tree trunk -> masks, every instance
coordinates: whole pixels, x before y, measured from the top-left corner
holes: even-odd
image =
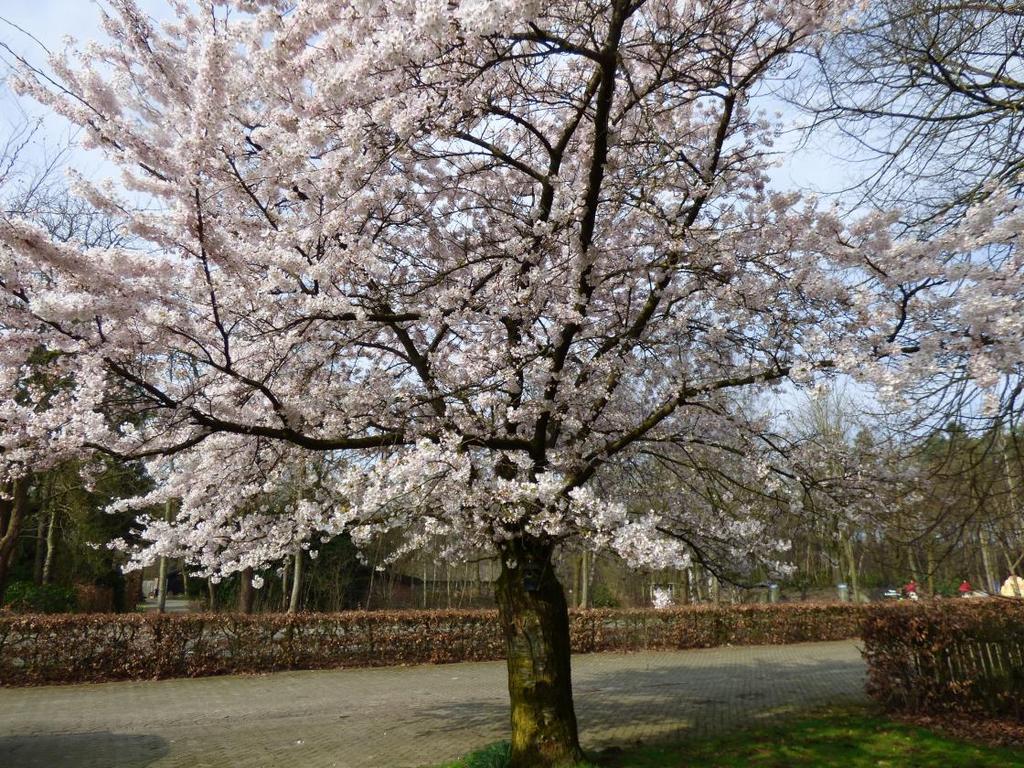
[[[1003,434],[1002,448],[1003,464],[1005,477],[1009,494],[1008,499],[1010,507],[1011,519],[1017,523],[1021,522],[1018,500],[1017,488],[1010,470],[1010,464],[1007,439]],[[1019,583],[1017,579],[1017,568],[1024,556],[1019,557],[1014,562],[1007,550],[1006,557],[1008,563],[1012,587],[1014,594],[1018,598],[1022,596]]]
[[[702,567],[698,565],[693,565],[693,584],[697,605],[705,602],[707,592],[706,591],[705,575]]]
[[[983,567],[985,575],[984,590],[990,594],[998,594],[1000,585],[992,565],[988,533],[983,526],[979,532],[979,536]]]
[[[301,585],[302,579],[302,562],[303,560],[301,547],[296,546],[294,557],[294,571],[291,590],[291,596],[287,611],[289,613],[297,613],[299,606]]]
[[[216,585],[208,576],[206,580],[208,595],[208,610],[212,612],[216,610]]]
[[[915,583],[920,583],[920,570],[916,556],[912,547],[907,549],[908,561],[912,578]]]
[[[585,609],[590,608],[590,598],[589,591],[591,576],[591,567],[590,563],[592,556],[588,550],[584,549],[582,553],[580,567],[580,590],[579,607]]]
[[[1014,561],[1009,550],[1003,545],[1002,550],[1007,563],[1009,575],[1008,576],[1014,596],[1018,598],[1022,597],[1020,585],[1017,579],[1017,567],[1020,562],[1020,558],[1016,561]]]
[[[366,598],[363,606],[363,610],[370,610],[370,604],[372,600],[375,576],[377,569],[377,558],[375,557],[372,564],[370,572],[366,594]],[[378,555],[380,550],[378,546]]]
[[[58,523],[58,511],[55,506],[50,510],[46,542],[46,552],[42,574],[42,584],[51,584],[53,577],[53,569],[57,545]]]
[[[853,540],[849,535],[844,538],[844,552],[847,562],[848,571],[849,571],[850,592],[853,602],[857,604],[861,602],[860,594],[858,568],[854,553],[853,544]]]
[[[0,605],[2,605],[10,566],[27,507],[28,483],[28,478],[19,478],[6,487],[7,498],[0,498]]]
[[[290,597],[291,593],[290,586],[290,577],[292,564],[290,560],[286,560],[283,567],[282,580],[282,595],[281,610],[287,612],[290,602]]]
[[[582,759],[572,697],[570,655],[569,623],[566,599],[551,562],[552,547],[548,545],[517,539],[506,543],[502,553],[502,566],[496,589],[499,614],[505,640],[511,710],[512,734],[510,768],[541,768],[574,764]]]
[[[239,577],[238,611],[245,614],[251,614],[253,610],[254,596],[254,591],[252,585],[253,569],[249,567],[240,572]]]
[[[32,580],[37,587],[43,583],[43,564],[46,559],[46,548],[48,543],[47,534],[47,523],[50,517],[46,510],[53,504],[53,473],[51,472],[45,475],[40,489],[39,508],[36,512],[36,550],[33,555],[32,566]]]
[[[38,515],[33,568],[33,579],[35,584],[39,585],[43,584],[43,572],[46,553],[47,535],[47,524],[48,516],[44,509],[39,509]]]
[[[162,555],[159,560],[158,581],[158,612],[162,614],[166,612],[166,604],[168,580],[167,576],[168,566],[168,558]]]
[[[168,558],[162,555],[159,560],[158,585],[158,612],[162,614],[166,612],[166,604],[168,581],[167,577],[168,565]],[[165,503],[165,521],[170,522],[172,517],[172,502],[169,498]]]

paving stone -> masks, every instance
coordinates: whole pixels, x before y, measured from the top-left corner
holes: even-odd
[[[0,768],[413,768],[442,762],[508,735],[508,701],[504,662],[277,673],[268,675],[0,689]],[[755,647],[731,647],[693,651],[580,655],[573,658],[574,692],[584,748],[699,735],[752,724],[783,713],[829,703],[863,700],[864,664],[854,642]]]

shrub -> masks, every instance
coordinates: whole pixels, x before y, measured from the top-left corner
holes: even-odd
[[[76,610],[83,613],[104,613],[113,612],[115,605],[115,591],[113,587],[93,585],[77,585],[73,588],[75,593]]]
[[[45,614],[74,612],[78,605],[77,595],[73,588],[50,584],[37,585],[30,581],[16,581],[9,585],[5,594],[5,609],[20,613],[41,613]]]
[[[1008,716],[1024,722],[1024,601],[994,598],[965,600],[959,599],[879,606],[869,608],[863,629],[864,655],[868,663],[867,692],[888,709],[922,714],[952,712]]]
[[[594,608],[620,608],[620,602],[614,593],[604,583],[598,583],[594,588],[591,603]]]
[[[97,614],[70,616],[0,615],[0,681],[8,685],[197,676],[282,670],[493,660],[504,658],[504,646],[496,611],[404,611],[321,614]],[[574,653],[710,647],[727,644],[769,644],[849,638],[857,634],[864,609],[850,605],[769,605],[684,607],[665,610],[596,610],[572,612],[569,620]]]

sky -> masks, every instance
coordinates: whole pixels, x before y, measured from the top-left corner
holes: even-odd
[[[0,0],[0,41],[35,65],[46,65],[47,49],[55,53],[63,50],[69,35],[81,44],[102,37],[99,4],[94,0]],[[43,119],[43,127],[28,150],[27,163],[41,162],[68,139],[70,128],[66,122],[49,114],[32,100],[15,95],[5,82],[0,82],[0,147],[15,128],[26,120]],[[70,162],[87,176],[99,176],[110,170],[99,156],[78,150],[71,156]],[[138,0],[140,7],[158,19],[170,16],[165,0]],[[0,76],[6,75],[6,67],[0,65]],[[4,58],[10,58],[3,50]]]

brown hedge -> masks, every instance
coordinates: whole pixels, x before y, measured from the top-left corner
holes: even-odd
[[[890,710],[917,714],[956,713],[1010,717],[1024,723],[1024,601],[994,598],[990,599],[948,600],[916,604],[901,604],[872,607],[866,615],[862,636],[868,668],[867,692]]]
[[[81,613],[92,613],[111,612],[115,610],[113,588],[88,585],[75,585],[74,590],[76,598],[76,610]]]
[[[285,670],[491,660],[502,659],[504,650],[495,611],[406,611],[321,614],[176,614],[0,615],[0,684],[19,685],[200,676]],[[712,647],[728,644],[748,645],[843,639],[857,635],[864,610],[851,605],[805,604],[689,607],[670,610],[592,610],[571,613],[572,650],[578,653]]]

